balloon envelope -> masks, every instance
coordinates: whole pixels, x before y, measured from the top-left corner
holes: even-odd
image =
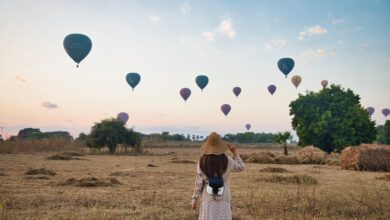
[[[245,127],[247,130],[250,130],[251,126],[250,124],[246,124]]]
[[[229,113],[231,109],[231,106],[228,104],[224,104],[221,106],[221,110],[226,117]]]
[[[272,84],[268,86],[268,91],[269,91],[272,96],[276,90],[276,86]]]
[[[199,89],[200,87],[203,92],[203,90],[207,85],[209,81],[208,77],[204,75],[200,75],[198,76],[197,76],[195,80],[197,85],[198,85]]]
[[[285,76],[287,79],[287,76],[291,71],[294,67],[295,64],[293,59],[289,58],[283,58],[279,60],[277,64],[279,69]]]
[[[322,79],[321,84],[323,87],[324,88],[328,85],[328,81],[327,80],[323,80]]]
[[[390,113],[390,109],[386,108],[385,108],[383,110],[382,108],[382,113],[386,118]]]
[[[77,68],[80,62],[88,55],[92,47],[92,42],[88,36],[81,34],[71,34],[66,36],[63,42],[63,45],[66,52],[77,64]]]
[[[129,115],[128,114],[124,112],[120,112],[119,114],[118,112],[117,119],[125,123],[128,121],[129,117]]]
[[[375,111],[376,110],[372,107],[369,107],[366,109],[370,116],[372,116],[372,115]]]
[[[302,80],[302,78],[298,75],[294,75],[291,79],[291,81],[296,88],[298,87]]]
[[[189,97],[191,94],[191,90],[187,88],[183,88],[180,90],[180,94],[182,98],[186,101]]]
[[[233,89],[233,93],[234,93],[237,98],[241,92],[241,88],[239,87],[234,87]]]
[[[127,83],[132,87],[133,91],[136,86],[137,86],[141,79],[140,75],[137,73],[129,73],[126,75],[126,79]]]

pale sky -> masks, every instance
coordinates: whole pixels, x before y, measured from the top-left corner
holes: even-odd
[[[45,130],[66,130],[75,135],[82,131],[88,132],[94,123],[108,117],[115,117],[120,112],[127,112],[130,117],[127,126],[144,133],[167,131],[172,133],[197,134],[205,135],[213,130],[222,134],[244,132],[246,123],[250,123],[254,132],[292,131],[288,104],[307,90],[321,90],[320,81],[324,79],[350,89],[360,95],[363,107],[373,106],[376,110],[372,118],[379,124],[384,124],[385,118],[381,113],[382,108],[390,108],[389,94],[390,90],[390,1],[380,0],[371,0],[234,1],[96,1],[38,1],[0,0],[0,127],[6,127],[4,132],[13,133],[24,127],[36,127]],[[79,69],[63,48],[63,38],[72,33],[81,33],[90,37],[93,43],[91,52],[80,64]],[[295,67],[286,80],[277,67],[277,61],[284,56],[295,59]],[[128,72],[139,72],[142,80],[133,92],[126,82],[125,77]],[[195,77],[201,74],[208,75],[210,82],[202,93],[195,83]],[[192,89],[192,94],[185,104],[179,95],[179,90],[184,87]],[[290,77],[297,74],[303,78],[298,90],[290,83]],[[220,110],[220,106],[226,103],[233,107],[230,113],[226,118]],[[278,90],[272,97],[267,90],[268,84],[275,84]],[[236,99],[231,90],[236,86],[242,87],[242,94]]]

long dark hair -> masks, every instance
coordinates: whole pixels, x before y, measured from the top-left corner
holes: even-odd
[[[228,159],[226,155],[222,154],[223,155],[204,155],[200,158],[200,162],[199,163],[201,171],[206,174],[207,177],[217,176],[220,177],[226,172],[228,163]]]

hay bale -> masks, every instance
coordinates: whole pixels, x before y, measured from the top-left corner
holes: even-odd
[[[341,164],[341,155],[338,153],[332,152],[332,153],[327,155],[324,161],[325,164],[331,166],[340,166]]]
[[[100,179],[93,177],[88,177],[86,178],[82,178],[78,180],[74,178],[70,178],[65,181],[58,184],[60,186],[68,186],[87,187],[99,187],[110,186],[121,185],[121,183],[115,178],[104,179]]]
[[[85,156],[85,155],[80,153],[74,152],[66,152],[62,153],[62,155],[67,156],[73,157],[76,156]]]
[[[279,167],[267,167],[262,169],[258,172],[276,173],[288,173],[289,171],[287,169]]]
[[[41,180],[46,179],[44,180],[51,179],[47,176],[27,176],[23,179],[34,179]]]
[[[157,165],[151,164],[147,164],[147,167],[159,167]]]
[[[270,177],[268,176],[257,179],[259,181],[267,182],[271,183],[288,184],[307,185],[313,185],[318,184],[318,180],[313,177],[308,175],[299,175],[285,176],[277,175],[273,175]]]
[[[300,164],[300,162],[295,155],[285,156],[287,155],[280,155],[275,158],[275,163],[280,164]]]
[[[376,177],[376,179],[381,180],[390,181],[390,175],[383,175],[385,176]]]
[[[341,165],[343,169],[351,170],[366,171],[390,171],[390,146],[386,145],[375,145],[363,144],[363,145],[352,147],[348,147],[343,150],[341,154]]]
[[[175,160],[171,160],[170,163],[175,163],[190,164],[195,164],[195,162],[189,160],[181,159],[173,159]]]
[[[136,176],[133,172],[129,171],[118,171],[111,173],[110,176],[127,176],[134,177]]]
[[[34,169],[30,168],[29,170],[25,172],[25,175],[49,175],[53,176],[57,173],[51,170],[45,169],[47,168],[42,168]]]
[[[274,154],[270,152],[258,152],[254,153],[247,155],[244,156],[245,159],[241,158],[245,162],[250,163],[254,163],[267,164],[274,163],[275,161]]]
[[[48,160],[70,160],[74,159],[72,157],[68,155],[64,155],[56,154],[57,155],[53,155],[46,158]]]
[[[307,146],[297,152],[297,158],[300,163],[307,164],[325,164],[325,158],[327,157],[327,153],[318,148],[311,146]]]

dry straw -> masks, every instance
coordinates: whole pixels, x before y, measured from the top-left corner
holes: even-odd
[[[366,171],[390,171],[390,146],[386,145],[376,145],[364,144],[359,146],[353,147],[349,147],[343,150],[341,154],[341,165],[343,169],[351,170]]]

